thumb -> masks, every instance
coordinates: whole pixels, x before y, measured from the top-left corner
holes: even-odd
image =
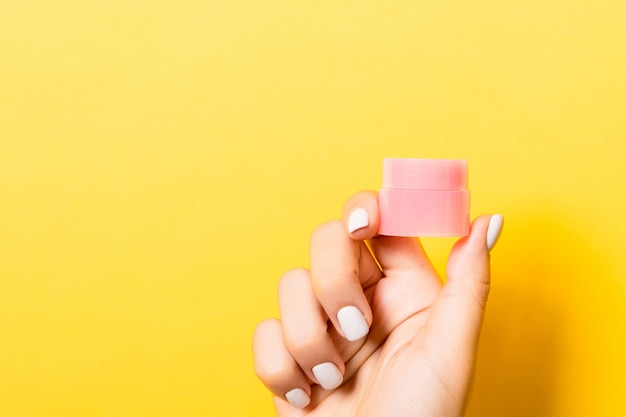
[[[502,227],[502,215],[483,215],[474,220],[471,227],[470,235],[457,241],[452,249],[448,260],[446,282],[433,306],[428,325],[428,342],[438,355],[443,355],[447,362],[460,365],[456,369],[465,369],[470,373],[474,361],[483,318],[490,287],[490,258],[489,251],[496,242]]]

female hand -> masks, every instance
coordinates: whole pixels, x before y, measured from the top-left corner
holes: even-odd
[[[273,393],[277,415],[281,417],[311,416],[394,416],[462,416],[468,399],[480,330],[490,286],[489,252],[498,238],[502,224],[502,216],[480,216],[473,221],[469,236],[459,239],[451,250],[447,264],[445,286],[436,272],[418,240],[414,238],[378,236],[379,212],[376,192],[359,192],[344,204],[343,219],[324,223],[312,233],[310,245],[310,270],[294,269],[284,274],[279,285],[279,305],[281,320],[270,319],[258,324],[253,341],[256,374]]]

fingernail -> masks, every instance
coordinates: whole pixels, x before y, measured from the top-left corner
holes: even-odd
[[[295,388],[286,393],[285,396],[289,403],[295,407],[300,408],[305,408],[310,402],[310,398],[308,394],[303,389],[299,388]]]
[[[369,327],[365,319],[359,310],[353,306],[348,306],[339,310],[337,317],[344,335],[348,341],[356,341],[366,336],[369,331]]]
[[[317,365],[311,369],[315,377],[318,382],[323,388],[327,390],[331,390],[338,387],[343,381],[343,376],[338,368],[331,362],[325,362]]]
[[[502,230],[503,222],[503,216],[499,214],[495,214],[491,217],[487,231],[486,244],[489,251],[494,247],[497,242]]]
[[[356,208],[350,213],[348,221],[348,232],[351,233],[357,230],[365,227],[369,225],[369,217],[368,212],[363,208],[359,207]]]

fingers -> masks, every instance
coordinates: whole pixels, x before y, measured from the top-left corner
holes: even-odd
[[[356,240],[364,240],[369,239],[377,235],[379,224],[379,218],[378,197],[376,192],[372,191],[360,191],[346,200],[343,209],[342,216],[345,228],[349,236]]]
[[[278,397],[297,407],[306,407],[311,397],[311,381],[330,391],[342,384],[345,367],[342,355],[350,352],[349,341],[362,339],[369,331],[372,315],[364,289],[375,285],[382,276],[380,269],[364,242],[350,239],[340,221],[336,220],[325,223],[316,229],[311,238],[311,273],[304,269],[298,269],[287,272],[279,283],[279,307],[282,321],[272,320],[261,323],[255,332],[254,345],[255,369],[262,382]],[[337,331],[348,340],[337,340]],[[329,333],[328,320],[334,325]]]
[[[254,367],[257,375],[267,388],[277,396],[289,402],[296,407],[303,408],[310,403],[311,388],[305,374],[298,365],[296,361],[287,349],[283,341],[283,335],[280,322],[275,319],[269,319],[259,324],[255,331],[253,339]]]
[[[448,262],[446,283],[433,307],[428,326],[432,329],[432,339],[433,347],[441,352],[449,352],[453,350],[456,357],[466,363],[471,363],[475,354],[490,287],[490,260],[489,251],[496,242],[502,228],[502,216],[498,215],[491,216],[485,215],[474,220],[471,227],[470,235],[457,241],[452,250]]]
[[[338,220],[325,223],[315,229],[311,237],[310,247],[311,257],[311,277],[314,294],[335,327],[346,339],[353,341],[361,339],[368,333],[372,320],[371,308],[363,291],[362,280],[371,285],[383,276],[371,255],[363,243],[351,239],[346,233],[343,224]]]
[[[373,191],[361,191],[348,198],[343,207],[343,221],[345,229],[350,237],[355,240],[370,240],[370,246],[376,258],[386,275],[398,270],[408,271],[406,270],[421,271],[432,277],[436,277],[436,273],[418,240],[414,238],[405,238],[378,236],[378,227],[380,218],[377,193]]]
[[[342,357],[335,343],[337,335],[329,333],[328,316],[319,303],[313,291],[309,272],[304,269],[294,269],[284,274],[279,283],[278,291],[281,320],[267,320],[258,325],[254,337],[253,348],[256,373],[261,380],[276,396],[298,408],[304,408],[311,402],[311,382],[318,384],[325,390],[333,390],[343,383],[345,367]]]
[[[313,292],[308,271],[304,269],[296,269],[285,273],[279,284],[279,305],[283,335],[286,347],[307,376],[327,390],[331,390],[342,384],[345,368],[340,354],[337,350],[328,332],[327,316],[317,301]]]
[[[365,335],[366,329],[363,321],[371,326],[371,309],[362,293],[363,289],[375,284],[383,276],[395,275],[407,278],[407,291],[432,294],[442,286],[440,280],[418,240],[413,238],[405,238],[377,236],[379,223],[378,195],[374,191],[361,191],[350,197],[343,206],[343,235],[337,224],[330,222],[317,229],[311,240],[311,270],[315,294],[336,327],[349,340],[357,340]],[[368,239],[373,256],[362,241]],[[356,245],[350,241],[358,241],[360,245],[360,252],[356,252]],[[409,283],[409,277],[418,279]],[[357,263],[357,253],[360,257]]]

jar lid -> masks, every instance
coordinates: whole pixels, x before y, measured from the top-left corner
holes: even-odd
[[[441,159],[385,158],[383,162],[383,188],[398,189],[407,189],[458,190],[467,188],[467,180],[468,164],[466,160]]]

